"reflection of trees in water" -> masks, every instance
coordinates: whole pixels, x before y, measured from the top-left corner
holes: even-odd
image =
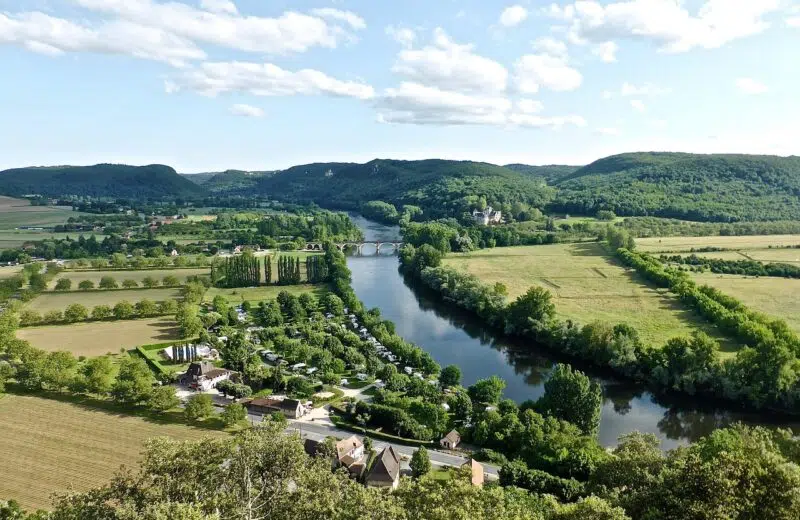
[[[714,412],[695,410],[680,410],[676,408],[670,408],[658,423],[659,430],[668,438],[674,440],[686,439],[694,441],[716,430],[730,425],[737,421],[736,415],[723,412]]]
[[[641,397],[646,393],[642,388],[630,383],[614,382],[606,382],[606,384],[602,384],[603,390],[604,401],[611,403],[615,412],[619,415],[624,416],[632,410],[632,401]]]

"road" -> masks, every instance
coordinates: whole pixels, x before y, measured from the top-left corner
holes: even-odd
[[[342,439],[352,436],[353,432],[322,424],[296,421],[290,421],[290,426],[285,431],[293,433],[300,433],[301,437],[320,441],[330,436]],[[446,466],[459,467],[469,460],[466,458],[448,453],[429,449],[428,453],[432,464],[439,466]],[[373,446],[376,451],[380,451],[390,444],[398,454],[409,458],[413,455],[415,448],[399,444],[373,439]],[[485,475],[493,479],[498,478],[498,467],[483,463]]]

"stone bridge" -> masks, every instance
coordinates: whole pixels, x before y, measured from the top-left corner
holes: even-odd
[[[374,247],[376,256],[383,251],[391,250],[393,254],[398,253],[403,246],[403,242],[397,241],[365,241],[363,242],[344,242],[335,244],[338,250],[345,252],[355,250],[358,255],[364,255],[364,247]],[[306,244],[305,251],[323,251],[323,243],[310,242]]]

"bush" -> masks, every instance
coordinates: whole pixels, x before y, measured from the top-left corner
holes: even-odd
[[[72,280],[65,278],[60,278],[56,283],[54,290],[59,291],[69,291],[72,286]]]
[[[80,290],[85,291],[91,290],[95,288],[95,283],[90,280],[84,280],[80,282],[79,281],[78,287]]]
[[[190,397],[185,406],[184,413],[187,419],[191,422],[196,422],[211,417],[214,413],[212,397],[207,394],[196,394]]]
[[[118,288],[118,284],[115,278],[108,276],[103,276],[98,284],[101,289],[114,289]]]
[[[244,406],[238,403],[234,403],[227,406],[221,415],[221,418],[226,427],[232,427],[247,419],[247,412]]]

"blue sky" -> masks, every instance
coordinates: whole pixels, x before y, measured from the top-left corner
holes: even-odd
[[[275,169],[316,161],[365,161],[375,158],[419,159],[432,157],[507,162],[582,164],[613,153],[644,150],[800,154],[800,0],[614,0],[610,1],[376,0],[0,0],[0,119],[0,167],[108,162],[168,164],[183,172],[241,169]]]

